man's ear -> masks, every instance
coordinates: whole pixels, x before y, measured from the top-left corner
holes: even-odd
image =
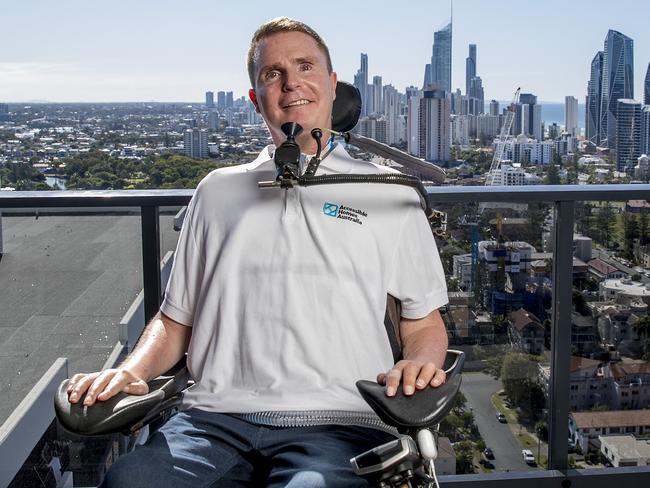
[[[333,100],[337,99],[336,98],[337,77],[337,73],[333,71],[330,76],[330,80],[332,84],[333,94]]]
[[[252,103],[254,104],[256,112],[259,113],[260,113],[259,105],[257,99],[256,93],[255,93],[254,89],[251,88],[249,91],[249,97]]]

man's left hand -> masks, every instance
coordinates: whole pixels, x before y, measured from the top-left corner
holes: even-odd
[[[444,370],[439,368],[432,362],[424,362],[413,360],[402,360],[397,363],[386,373],[381,373],[377,375],[377,384],[386,385],[386,392],[387,396],[394,396],[401,382],[403,386],[403,393],[408,396],[413,394],[417,390],[422,390],[428,386],[437,387],[443,384],[446,378],[446,374]]]

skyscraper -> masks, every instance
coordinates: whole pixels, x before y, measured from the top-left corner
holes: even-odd
[[[466,59],[466,94],[471,96],[470,83],[472,79],[476,76],[476,66],[477,62],[476,49],[476,44],[469,44],[469,55]]]
[[[382,94],[383,96],[382,77],[380,76],[373,76],[373,87],[374,103],[375,111],[382,114],[383,105],[383,101]]]
[[[600,124],[601,120],[600,113],[603,62],[604,52],[599,50],[591,62],[591,71],[590,78],[588,82],[586,102],[585,118],[586,140],[596,145],[600,145]]]
[[[226,96],[225,92],[221,91],[220,90],[217,94],[217,108],[220,110],[224,110],[226,107]]]
[[[648,63],[648,68],[645,73],[645,79],[643,82],[643,104],[646,105],[650,105],[650,63]]]
[[[633,40],[617,31],[609,30],[604,43],[603,70],[600,115],[600,144],[611,149],[616,149],[617,108],[619,99],[632,99],[634,95],[633,82]]]
[[[499,103],[498,101],[493,99],[490,103],[489,107],[489,111],[490,115],[499,115],[499,109],[500,111]]]
[[[354,78],[354,85],[359,91],[362,102],[361,116],[367,116],[369,107],[368,94],[368,57],[366,53],[361,53],[360,58],[360,68]]]
[[[211,91],[207,91],[205,94],[205,104],[208,109],[214,108],[214,93]]]
[[[450,95],[439,87],[434,85],[428,89],[424,90],[420,99],[418,133],[419,152],[418,156],[432,162],[437,161],[448,161],[450,157]]]
[[[418,89],[413,90],[414,86],[406,89],[407,93],[407,149],[410,155],[411,154],[419,157],[419,117],[421,93]]]
[[[397,127],[399,111],[398,91],[390,84],[383,87],[383,113],[385,114],[386,122],[386,144],[394,144],[398,142],[396,129]]]
[[[541,114],[541,106],[537,104],[537,97],[529,93],[522,93],[520,96],[519,104],[516,108],[515,121],[516,130],[513,134],[525,134],[541,142],[543,139],[542,135]]]
[[[482,84],[482,79],[478,76],[474,76],[470,81],[470,89],[468,93],[468,104],[469,106],[468,113],[476,115],[484,112],[484,92]]]
[[[623,171],[632,172],[641,153],[641,122],[642,104],[632,99],[617,99],[616,137],[617,167],[618,171]]]
[[[437,84],[448,93],[451,93],[452,55],[452,24],[451,22],[438,31],[434,32],[434,43],[432,48],[431,67],[431,79],[429,84]]]
[[[565,128],[566,132],[570,133],[574,137],[578,135],[578,125],[577,121],[578,115],[578,101],[576,97],[570,96],[565,96]]]
[[[641,131],[642,129],[641,138],[641,154],[650,155],[650,105],[644,105],[641,115]]]
[[[226,102],[225,104],[226,108],[233,108],[234,101],[233,98],[233,92],[231,91],[227,92],[226,93]]]

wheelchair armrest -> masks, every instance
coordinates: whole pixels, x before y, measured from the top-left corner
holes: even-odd
[[[447,360],[452,360],[452,364],[446,369],[447,377],[444,384],[436,388],[428,386],[410,396],[403,395],[403,389],[399,387],[394,397],[387,397],[384,386],[372,381],[361,380],[356,383],[357,388],[364,399],[386,424],[396,427],[402,433],[411,430],[432,427],[439,423],[452,408],[453,401],[461,385],[461,373],[465,357],[463,352],[454,350],[447,350]]]
[[[175,367],[169,374],[157,377],[149,383],[149,393],[142,395],[132,395],[122,392],[105,401],[99,401],[90,407],[83,406],[84,394],[78,403],[73,404],[69,402],[67,388],[69,380],[63,380],[56,393],[54,400],[56,416],[63,427],[76,434],[87,435],[103,435],[115,433],[129,433],[137,430],[154,419],[164,411],[179,404],[182,399],[182,393],[187,387],[190,381],[190,377],[187,366]]]

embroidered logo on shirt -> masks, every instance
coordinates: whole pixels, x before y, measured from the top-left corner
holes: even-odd
[[[367,218],[367,213],[362,210],[328,202],[325,202],[323,206],[323,213],[327,216],[333,217],[339,219],[346,220],[362,225],[363,223],[362,219]]]

